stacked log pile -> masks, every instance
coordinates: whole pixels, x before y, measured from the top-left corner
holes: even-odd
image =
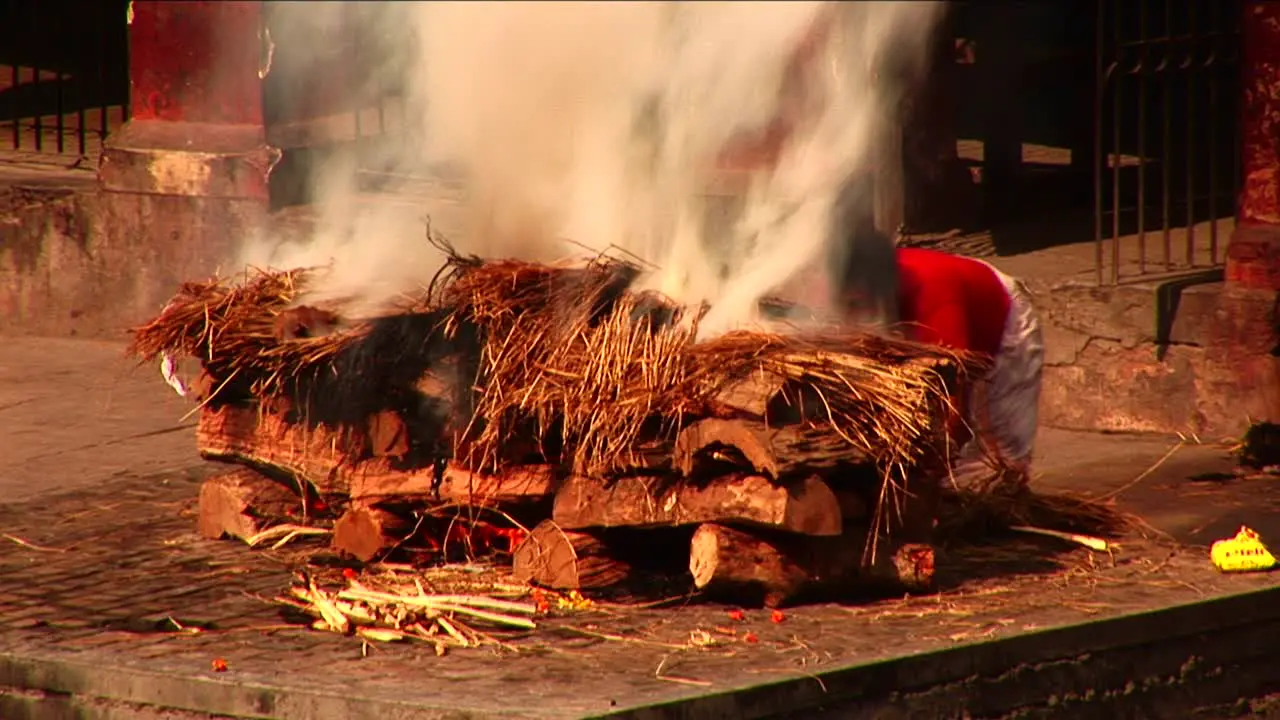
[[[925,588],[934,574],[930,537],[936,513],[950,391],[976,366],[971,359],[897,341],[850,333],[794,339],[746,332],[695,343],[696,324],[667,302],[627,291],[636,270],[620,262],[559,269],[513,262],[482,262],[454,257],[451,281],[377,318],[350,322],[337,309],[300,306],[309,273],[263,273],[236,286],[220,282],[188,285],[155,321],[135,333],[135,353],[146,359],[199,358],[203,376],[187,394],[201,404],[197,446],[202,457],[235,467],[207,482],[200,496],[200,530],[207,537],[252,535],[285,514],[333,518],[332,545],[365,562],[422,539],[425,519],[449,512],[512,519],[530,530],[509,549],[517,578],[556,589],[607,587],[623,583],[662,560],[686,565],[698,589],[775,606],[804,596],[864,587]]]

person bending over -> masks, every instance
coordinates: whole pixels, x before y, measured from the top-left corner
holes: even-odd
[[[1023,485],[1028,480],[1037,427],[1044,349],[1041,325],[1024,285],[980,260],[922,248],[896,248],[893,263],[886,263],[876,246],[893,240],[861,233],[850,239],[844,285],[851,313],[857,315],[860,308],[896,305],[896,321],[890,325],[909,339],[982,354],[992,359],[991,368],[959,394],[953,436],[962,447],[960,472],[965,475],[975,471],[973,461],[984,455],[1000,471]]]

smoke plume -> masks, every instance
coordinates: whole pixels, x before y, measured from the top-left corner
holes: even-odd
[[[380,168],[390,178],[420,178],[428,168],[450,167],[461,174],[463,191],[445,210],[423,206],[396,209],[362,201],[353,158],[321,165],[313,179],[321,221],[312,236],[292,243],[266,237],[247,245],[244,262],[278,267],[333,264],[327,290],[374,303],[429,278],[441,260],[424,240],[420,217],[429,211],[461,251],[547,262],[611,248],[644,260],[652,269],[639,281],[682,302],[710,305],[701,327],[710,335],[754,320],[758,298],[793,285],[827,288],[827,244],[846,240],[832,224],[841,190],[850,179],[869,172],[907,84],[922,64],[941,2],[427,2],[389,4],[371,13],[383,59],[370,83],[404,90],[408,123]],[[273,24],[274,42],[325,48],[324,33],[343,33],[342,3],[295,3],[276,14],[299,14],[300,21]]]

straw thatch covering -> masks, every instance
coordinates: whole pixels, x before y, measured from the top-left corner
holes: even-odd
[[[1066,533],[1076,533],[1111,540],[1136,532],[1145,533],[1146,529],[1140,519],[1121,510],[1113,503],[1066,493],[1034,492],[1024,487],[997,486],[959,489],[946,495],[939,512],[938,538],[945,543],[960,544],[986,541],[1017,526],[1043,528]]]
[[[352,388],[387,382],[393,367],[414,361],[415,367],[398,375],[410,378],[437,356],[475,345],[475,377],[459,379],[474,396],[461,458],[473,467],[495,467],[503,462],[501,447],[512,434],[528,433],[562,450],[562,461],[579,471],[602,475],[627,467],[637,446],[670,440],[683,421],[704,412],[727,385],[760,372],[787,379],[818,407],[809,418],[885,468],[911,465],[943,445],[939,414],[948,397],[942,368],[963,374],[977,369],[978,360],[935,347],[853,332],[795,336],[740,331],[696,343],[696,317],[662,297],[628,290],[640,271],[633,264],[607,258],[564,268],[510,260],[484,261],[452,254],[445,273],[419,295],[389,309],[385,317],[347,322],[339,331],[319,337],[281,339],[273,330],[274,319],[301,300],[316,271],[252,272],[237,285],[221,280],[187,284],[156,319],[135,331],[132,352],[147,361],[163,354],[197,357],[220,386],[234,381],[260,399],[323,395],[331,401],[344,393],[315,390],[326,383]],[[367,347],[380,335],[388,335],[374,352]],[[394,389],[385,386],[371,395],[385,396]]]

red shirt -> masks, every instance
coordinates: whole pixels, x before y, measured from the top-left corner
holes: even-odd
[[[987,263],[965,257],[921,248],[900,248],[897,252],[899,272],[899,320],[908,336],[916,340],[994,356],[1000,349],[1011,300],[1005,284]]]
[[[907,336],[915,340],[994,356],[1000,349],[1011,300],[1007,287],[988,264],[973,259],[932,250],[900,247],[897,252],[899,275],[899,320]],[[948,424],[953,440],[962,446],[971,436],[971,430],[963,420],[968,416],[971,388],[965,383],[953,397],[955,402]]]

